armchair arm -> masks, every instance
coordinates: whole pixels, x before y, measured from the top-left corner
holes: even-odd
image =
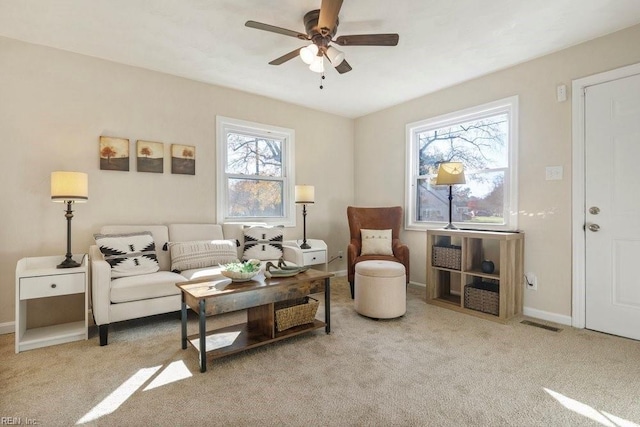
[[[105,260],[97,245],[92,245],[89,249],[91,266],[92,306],[92,311],[96,325],[110,324],[109,308],[110,302],[111,267]]]
[[[283,260],[288,261],[300,266],[304,265],[304,261],[303,254],[302,250],[296,245],[291,245],[283,244]]]
[[[409,270],[410,263],[410,258],[409,247],[405,244],[404,244],[398,239],[393,239],[392,244],[392,250],[395,258],[397,258],[405,267],[407,284],[409,281],[410,268]]]
[[[360,254],[361,250],[361,245],[359,241],[353,238],[349,244],[348,243],[347,250],[347,263],[348,269],[347,273],[349,282],[353,283],[354,278],[355,274],[355,261]]]

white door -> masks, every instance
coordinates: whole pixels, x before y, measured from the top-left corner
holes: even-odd
[[[640,340],[640,74],[588,87],[585,93],[585,180],[586,258],[585,285],[586,299],[585,314],[586,328]]]

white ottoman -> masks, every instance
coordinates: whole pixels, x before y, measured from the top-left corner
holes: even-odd
[[[391,261],[375,260],[358,262],[355,266],[354,291],[354,307],[358,313],[368,317],[382,319],[399,317],[406,313],[406,287],[405,268],[403,264]]]

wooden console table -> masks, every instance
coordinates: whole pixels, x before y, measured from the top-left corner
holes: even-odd
[[[214,359],[273,342],[323,327],[328,335],[330,331],[330,279],[334,274],[311,269],[292,277],[266,279],[261,273],[252,280],[245,282],[234,282],[222,276],[209,277],[192,281],[177,283],[182,295],[181,314],[181,331],[182,349],[186,349],[188,341],[199,352],[200,372],[206,372],[207,354]],[[325,322],[315,319],[313,323],[298,326],[282,331],[276,331],[274,303],[300,298],[324,291],[325,303]],[[206,316],[247,309],[247,322],[210,331],[206,331]],[[187,306],[199,314],[199,333],[187,337]]]

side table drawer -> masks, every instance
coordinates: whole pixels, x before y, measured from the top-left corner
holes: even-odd
[[[304,265],[306,266],[310,265],[323,264],[326,262],[326,251],[310,251],[308,252],[304,252],[303,255]]]
[[[85,280],[84,273],[78,273],[74,274],[68,274],[33,277],[25,277],[20,279],[20,300],[48,297],[62,295],[72,294],[85,292]]]

